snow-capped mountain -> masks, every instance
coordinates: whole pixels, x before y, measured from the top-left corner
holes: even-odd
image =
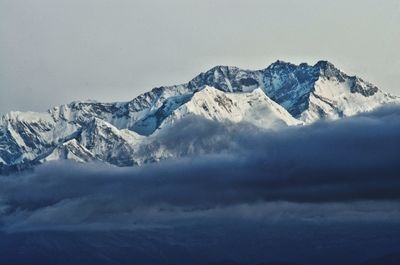
[[[11,112],[2,117],[0,123],[0,163],[3,169],[10,168],[14,169],[51,160],[70,159],[82,162],[97,160],[120,166],[132,166],[171,157],[167,150],[159,149],[146,154],[143,146],[150,145],[161,131],[171,127],[184,117],[197,116],[222,123],[226,121],[235,123],[244,122],[265,129],[278,129],[282,127],[306,124],[322,119],[336,119],[371,110],[384,104],[400,102],[399,98],[383,92],[375,86],[355,76],[346,75],[329,62],[321,61],[312,66],[304,63],[299,65],[278,61],[264,69],[253,71],[240,69],[236,67],[218,66],[200,74],[187,83],[179,85],[156,88],[127,102],[105,103],[90,101],[74,102],[56,107],[45,113],[25,112]]]

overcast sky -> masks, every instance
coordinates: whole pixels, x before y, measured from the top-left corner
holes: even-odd
[[[101,101],[126,101],[156,86],[176,84],[186,82],[199,73],[217,65],[233,65],[250,69],[263,68],[278,59],[296,63],[305,62],[313,64],[320,59],[327,59],[349,74],[356,74],[376,84],[386,91],[400,95],[398,80],[400,73],[400,1],[345,0],[325,1],[317,0],[297,1],[237,0],[142,0],[0,0],[0,114],[13,110],[28,110],[43,111],[52,106],[80,99],[93,99]]]

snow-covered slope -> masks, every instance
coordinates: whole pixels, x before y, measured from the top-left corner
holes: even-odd
[[[212,87],[206,86],[204,89],[194,94],[190,100],[173,111],[160,125],[158,129],[162,129],[168,126],[172,126],[176,121],[188,116],[192,115],[200,116],[204,118],[220,122],[228,121],[236,123],[241,122],[246,122],[262,128],[273,129],[285,126],[299,125],[302,123],[291,116],[285,109],[269,98],[266,95],[260,88],[256,89],[251,92],[235,93],[226,93]]]
[[[76,137],[82,126],[75,122],[69,122],[52,116],[50,112],[45,113],[23,112],[11,112],[2,117],[0,124],[0,156],[3,160],[3,164],[16,164],[40,159],[56,146]]]
[[[78,101],[52,108],[47,113],[23,112],[10,112],[0,119],[0,164],[3,168],[13,166],[36,164],[51,160],[70,159],[82,162],[97,160],[120,166],[130,166],[158,160],[168,156],[162,154],[154,154],[143,152],[144,146],[149,144],[165,128],[169,128],[185,117],[196,116],[220,122],[243,122],[267,129],[278,129],[283,127],[310,123],[320,119],[334,119],[354,115],[358,113],[368,111],[387,103],[400,103],[399,98],[388,94],[358,77],[347,75],[327,61],[321,61],[313,65],[304,64],[299,65],[278,61],[264,69],[254,71],[225,66],[217,66],[197,76],[187,83],[179,85],[156,88],[127,102],[103,103],[92,101]],[[158,151],[168,154],[168,150]]]
[[[393,102],[399,102],[400,99],[383,92],[375,86],[355,76],[349,76],[342,72],[329,62],[325,61],[320,61],[313,66],[303,63],[298,66],[293,64],[278,61],[262,71],[263,79],[263,83],[266,94],[289,111],[293,116],[308,123],[313,122],[321,118],[333,119],[347,116],[351,116],[361,112],[369,111],[382,104]]]
[[[119,166],[131,166],[137,164],[133,155],[143,137],[132,131],[124,129],[120,130],[108,123],[95,117],[81,132],[77,138],[82,146],[94,154],[96,158],[102,161]]]
[[[323,76],[316,81],[308,100],[308,107],[300,114],[299,119],[309,123],[313,122],[322,118],[339,119],[337,118],[352,116],[358,113],[370,111],[386,103],[399,102],[399,99],[383,92],[371,84],[366,82],[359,78],[348,78],[341,80],[336,77],[329,77]]]
[[[87,149],[79,143],[76,139],[72,139],[72,140],[67,141],[56,147],[49,155],[44,158],[40,160],[41,163],[50,161],[63,159],[72,160],[78,162],[86,162],[95,161],[97,160],[94,154]]]

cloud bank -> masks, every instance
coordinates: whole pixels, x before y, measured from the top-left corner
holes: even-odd
[[[91,228],[96,229],[146,228],[163,226],[207,218],[258,218],[270,220],[311,219],[335,220],[357,218],[382,219],[396,222],[400,220],[400,214],[396,206],[400,197],[400,137],[400,107],[389,106],[370,113],[331,122],[319,122],[306,127],[290,128],[278,131],[262,131],[246,124],[223,125],[205,120],[184,120],[159,137],[155,146],[163,146],[182,158],[133,168],[118,168],[100,164],[77,164],[65,161],[46,164],[29,173],[12,176],[0,177],[0,217],[2,230],[69,229]]]

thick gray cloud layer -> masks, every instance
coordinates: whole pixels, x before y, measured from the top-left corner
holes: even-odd
[[[5,229],[31,229],[68,227],[73,230],[83,226],[106,227],[164,225],[173,218],[175,224],[182,220],[195,217],[222,218],[229,216],[267,216],[270,220],[287,213],[294,218],[304,218],[314,216],[338,219],[355,218],[381,218],[398,222],[400,218],[397,205],[400,198],[400,149],[400,107],[393,106],[380,109],[374,112],[333,122],[320,122],[306,127],[290,128],[276,132],[261,131],[247,124],[224,125],[204,120],[186,120],[171,129],[158,141],[181,156],[192,155],[188,158],[153,164],[135,168],[118,168],[101,165],[74,164],[61,162],[44,165],[33,172],[15,176],[5,176],[0,179],[1,219]]]
[[[52,106],[73,100],[92,99],[104,101],[128,100],[156,86],[186,82],[200,72],[218,64],[233,65],[253,69],[261,68],[278,59],[290,61],[314,63],[320,59],[328,59],[346,72],[359,75],[392,93],[399,94],[398,80],[400,65],[398,48],[400,41],[400,3],[396,0],[353,0],[322,1],[318,0],[295,1],[291,0],[276,1],[254,0],[169,0],[121,0],[117,1],[99,0],[0,0],[0,114],[12,110],[45,110]]]

